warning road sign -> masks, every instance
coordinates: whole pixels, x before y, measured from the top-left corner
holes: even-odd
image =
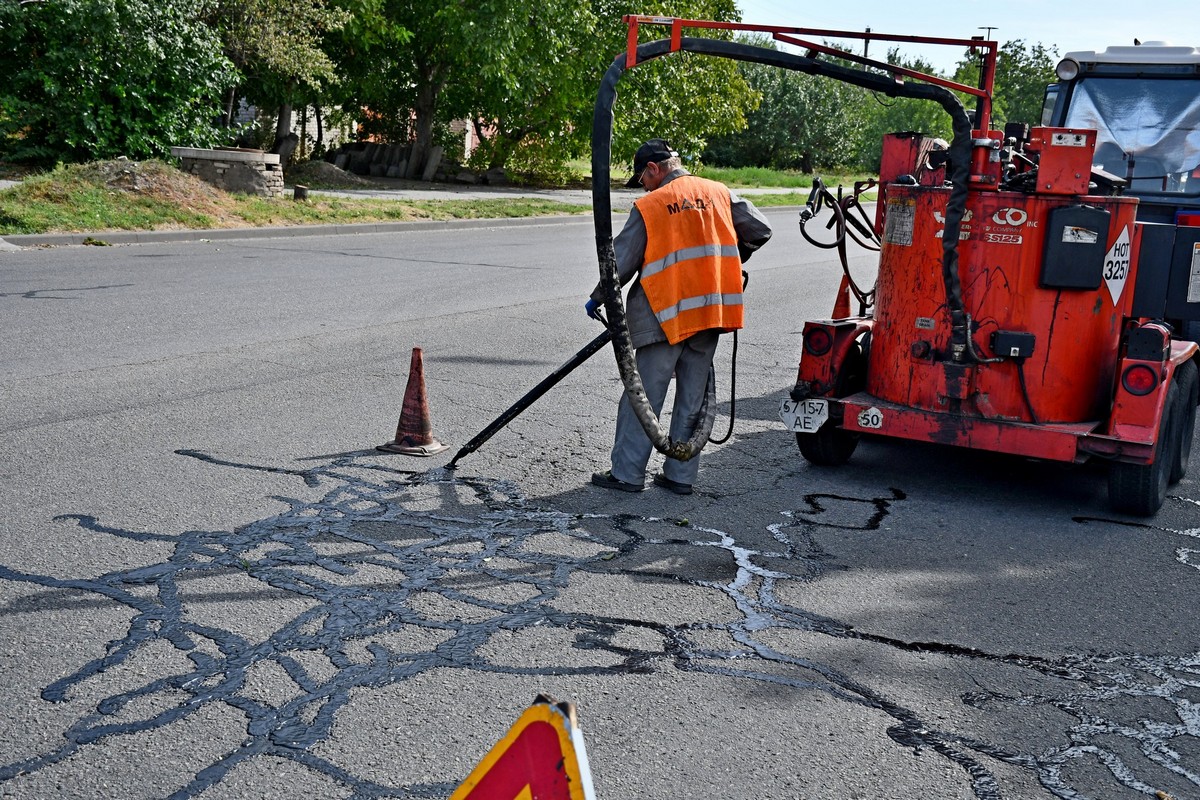
[[[450,800],[594,800],[594,793],[581,731],[575,723],[573,708],[568,704],[556,704],[552,699],[540,695],[451,796]]]

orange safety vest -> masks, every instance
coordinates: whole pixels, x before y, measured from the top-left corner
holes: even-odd
[[[639,279],[650,305],[670,344],[675,344],[700,331],[712,329],[731,331],[743,327],[743,305],[741,265],[728,188],[719,183],[689,175],[678,177],[635,202],[645,223],[648,240]]]

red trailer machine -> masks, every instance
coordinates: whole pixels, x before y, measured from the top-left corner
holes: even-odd
[[[797,385],[781,404],[781,417],[795,433],[802,455],[817,465],[848,461],[862,433],[916,440],[1067,462],[1109,458],[1109,498],[1115,511],[1153,515],[1162,504],[1169,483],[1180,481],[1187,469],[1197,404],[1196,344],[1174,339],[1169,325],[1134,313],[1139,270],[1159,273],[1167,266],[1142,257],[1143,226],[1135,220],[1138,199],[1098,193],[1097,179],[1109,189],[1120,182],[1092,174],[1095,131],[1037,127],[1010,137],[976,129],[969,190],[959,232],[957,272],[947,277],[940,261],[950,191],[930,163],[928,146],[914,146],[912,134],[887,137],[875,227],[881,245],[877,284],[857,316],[806,322]]]
[[[1097,137],[1094,130],[1007,125],[1004,132],[992,130],[990,107],[997,52],[996,42],[683,20],[666,17],[628,17],[628,47],[604,75],[593,119],[593,175],[609,174],[615,85],[624,72],[648,60],[683,51],[765,64],[852,83],[875,93],[935,101],[951,116],[954,135],[949,145],[913,133],[885,137],[875,219],[862,212],[858,189],[846,198],[817,187],[801,225],[828,199],[834,206],[835,245],[842,254],[846,276],[832,318],[806,322],[796,385],[781,402],[780,415],[810,462],[830,466],[848,461],[863,434],[937,443],[1065,462],[1107,459],[1111,505],[1120,512],[1151,516],[1161,507],[1169,484],[1182,479],[1188,465],[1197,405],[1196,343],[1180,339],[1159,316],[1179,252],[1161,226],[1136,220],[1138,198],[1120,196],[1126,181],[1093,166]],[[981,82],[977,88],[866,58],[825,43],[846,39],[946,45],[979,53]],[[605,181],[592,185],[598,250],[617,360],[628,395],[636,399],[641,388],[626,331],[612,248],[610,199]],[[856,285],[844,258],[846,238],[874,239],[880,251],[876,286],[865,291]],[[651,411],[638,415],[658,450],[678,458],[691,457],[698,447],[669,440]],[[720,39],[733,30],[753,31],[800,49],[802,55]],[[1200,244],[1192,248],[1187,302],[1200,305]],[[671,26],[669,39],[641,42],[638,26]],[[976,98],[973,118],[962,106],[961,94]],[[684,37],[688,28],[707,29],[705,37]],[[858,302],[851,315],[850,291]]]

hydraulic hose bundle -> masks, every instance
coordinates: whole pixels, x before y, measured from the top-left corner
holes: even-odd
[[[874,179],[856,183],[852,194],[843,196],[840,187],[836,197],[818,176],[813,182],[813,187],[805,207],[800,214],[800,225],[802,236],[810,243],[819,248],[837,250],[843,271],[850,290],[859,303],[859,314],[863,316],[874,303],[875,289],[864,291],[854,279],[850,269],[846,244],[848,237],[866,250],[877,251],[881,249],[880,240],[858,198],[865,191],[876,185]],[[816,217],[824,206],[829,206],[834,213],[826,227],[834,229],[833,241],[822,241],[809,234],[806,225]]]

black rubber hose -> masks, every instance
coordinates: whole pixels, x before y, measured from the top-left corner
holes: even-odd
[[[968,357],[966,319],[958,273],[958,239],[967,198],[972,146],[970,122],[960,100],[946,88],[926,83],[899,83],[892,77],[774,50],[734,42],[685,36],[680,41],[679,50],[757,63],[833,78],[893,97],[906,97],[936,101],[951,115],[954,135],[949,151],[952,188],[946,211],[943,245],[943,274],[952,326],[950,342],[955,353]],[[686,461],[698,454],[709,438],[714,415],[706,412],[716,401],[712,390],[706,398],[702,423],[687,442],[672,441],[648,402],[637,368],[622,299],[613,246],[610,180],[613,115],[617,84],[626,69],[626,53],[622,53],[613,60],[600,85],[594,109],[592,135],[592,188],[595,231],[601,284],[612,333],[616,362],[633,410],[656,449],[668,457]],[[635,55],[639,63],[672,53],[670,40],[660,40],[638,45]]]

